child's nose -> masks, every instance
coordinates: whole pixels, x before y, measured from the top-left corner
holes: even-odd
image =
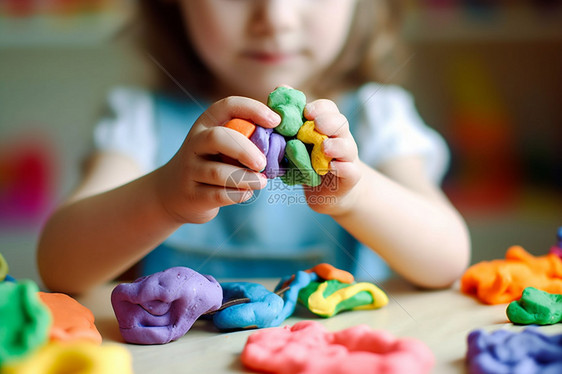
[[[290,30],[298,25],[299,19],[300,0],[260,0],[255,3],[257,3],[255,15],[253,22],[253,27],[254,31],[264,33],[278,32]]]

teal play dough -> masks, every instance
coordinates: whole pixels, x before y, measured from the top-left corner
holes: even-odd
[[[18,282],[0,282],[0,366],[9,361],[20,357],[34,350],[47,342],[52,319],[49,309],[41,302],[38,293],[38,287],[34,282],[27,280]]]
[[[506,311],[509,320],[515,324],[532,324],[545,325],[554,324],[562,322],[562,294],[553,294],[531,287],[524,288],[524,290],[520,299],[509,304]]]
[[[292,137],[296,135],[303,123],[303,113],[306,102],[306,97],[304,93],[298,90],[286,87],[279,87],[269,94],[267,105],[273,110],[279,114],[282,120],[280,124],[274,130],[284,136]]]
[[[282,181],[288,185],[304,184],[313,187],[318,186],[322,181],[320,176],[313,169],[308,151],[304,143],[297,139],[292,139],[287,142],[285,150],[285,155],[288,161],[288,169],[285,175],[280,177]]]

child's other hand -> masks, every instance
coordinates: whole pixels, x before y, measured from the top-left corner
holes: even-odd
[[[266,177],[260,173],[266,166],[266,157],[248,138],[234,130],[224,127],[225,123],[234,118],[245,119],[263,127],[270,128],[277,126],[280,122],[280,117],[263,103],[244,97],[228,97],[213,104],[196,121],[176,155],[164,166],[159,170],[160,174],[157,190],[164,208],[172,218],[182,223],[204,223],[215,217],[220,207],[243,202],[249,199],[255,190],[264,188],[267,183]],[[239,162],[242,166],[226,163],[221,159],[221,155]]]
[[[328,100],[322,99],[307,104],[304,111],[304,115],[307,120],[313,120],[317,131],[328,136],[322,145],[323,151],[326,156],[333,158],[330,164],[330,172],[322,177],[322,184],[317,187],[306,187],[305,192],[309,206],[314,210],[320,213],[334,215],[343,214],[349,209],[352,197],[351,193],[359,181],[361,176],[357,145],[349,129],[349,124],[345,116],[340,113],[335,103]]]

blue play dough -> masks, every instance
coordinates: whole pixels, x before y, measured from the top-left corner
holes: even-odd
[[[279,325],[272,324],[283,308],[283,299],[274,293],[266,289],[263,285],[249,282],[228,282],[220,284],[223,290],[223,303],[233,299],[244,298],[249,298],[250,302],[232,306],[216,313],[213,318],[214,325],[220,330],[234,330],[254,327],[259,328],[274,327]]]
[[[290,287],[283,295],[284,306],[282,310],[272,323],[272,326],[279,326],[282,322],[293,314],[297,304],[298,296],[300,290],[308,285],[311,281],[315,281],[319,278],[316,273],[308,273],[304,271],[299,271],[295,274],[295,278],[290,282]],[[289,281],[292,276],[286,276],[279,282],[275,289],[277,291],[282,288],[285,283]]]
[[[523,374],[539,373],[543,374],[554,373],[562,373],[562,335],[546,335],[541,333],[535,328],[529,328],[519,332],[513,332],[505,330],[499,330],[489,333],[482,330],[476,330],[470,333],[467,339],[468,343],[467,360],[469,367],[469,373],[474,374],[494,373],[500,374],[504,373]]]

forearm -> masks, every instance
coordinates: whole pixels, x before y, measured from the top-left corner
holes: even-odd
[[[361,165],[365,169],[351,206],[346,214],[334,217],[338,223],[360,241],[374,250],[399,274],[413,283],[422,287],[437,288],[448,286],[460,276],[468,264],[470,255],[470,240],[464,220],[446,200],[435,196],[428,196],[405,188],[365,165]]]
[[[154,172],[116,189],[79,200],[63,206],[50,218],[41,235],[38,251],[38,267],[45,285],[50,289],[70,293],[80,293],[97,284],[110,280],[131,266],[159,244],[180,225],[171,219],[162,208],[155,193]]]

